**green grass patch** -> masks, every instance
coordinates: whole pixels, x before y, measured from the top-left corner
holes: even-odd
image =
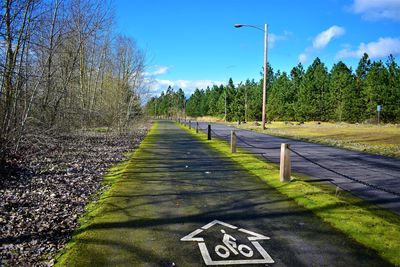
[[[124,190],[128,190],[126,183],[127,172],[133,167],[133,161],[143,156],[143,150],[152,148],[153,144],[153,135],[157,129],[157,123],[154,123],[147,135],[138,148],[134,152],[128,153],[128,160],[109,168],[107,173],[104,177],[103,183],[107,185],[106,189],[99,193],[100,197],[95,201],[90,202],[86,207],[86,212],[79,220],[80,227],[76,229],[72,238],[56,258],[56,266],[87,266],[87,262],[83,262],[82,259],[90,259],[92,263],[97,261],[100,265],[108,254],[100,255],[86,255],[89,246],[102,246],[101,241],[96,244],[95,240],[103,240],[102,231],[91,230],[89,226],[99,223],[118,221],[122,221],[125,219],[123,214],[116,212],[111,212],[112,208],[111,205],[117,206],[121,204],[117,201],[124,201],[123,199],[119,200],[111,197],[116,194],[124,194]],[[134,181],[128,186],[138,186]],[[123,234],[121,234],[121,240],[123,240]],[[134,166],[139,166],[136,162]]]
[[[310,210],[321,219],[347,235],[361,244],[376,251],[380,256],[394,264],[400,266],[400,217],[393,213],[382,209],[374,205],[366,203],[362,200],[343,191],[337,191],[335,187],[330,185],[320,185],[310,184],[304,181],[310,178],[305,176],[294,174],[295,179],[288,183],[283,183],[279,181],[279,167],[275,164],[269,163],[258,157],[250,154],[245,154],[243,149],[238,149],[238,153],[232,154],[228,143],[219,139],[207,140],[207,135],[204,133],[195,134],[195,129],[190,130],[181,125],[181,128],[194,135],[200,140],[205,142],[213,149],[229,157],[239,165],[251,173],[257,176],[275,188],[281,193],[294,200],[300,205]]]

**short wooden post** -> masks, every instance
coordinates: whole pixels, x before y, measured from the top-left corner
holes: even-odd
[[[199,124],[200,123],[196,122],[196,133],[200,132],[199,131]]]
[[[291,162],[290,155],[289,144],[283,143],[281,145],[280,164],[280,181],[283,182],[289,182],[291,177]]]
[[[236,153],[237,143],[237,139],[236,134],[234,130],[231,130],[231,153]]]
[[[191,129],[191,120],[189,120],[189,129]]]
[[[209,123],[208,128],[208,140],[211,140],[211,126]]]

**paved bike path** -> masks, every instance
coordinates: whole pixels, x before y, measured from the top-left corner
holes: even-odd
[[[319,179],[323,179],[329,181],[343,189],[351,192],[360,197],[394,212],[400,215],[400,159],[343,149],[326,145],[278,137],[273,136],[252,131],[238,129],[232,126],[215,123],[211,123],[213,137],[221,136],[227,141],[231,130],[236,130],[238,137],[238,145],[256,153],[265,153],[265,157],[270,161],[275,163],[279,163],[280,157],[280,143],[287,143],[291,145],[291,148],[305,156],[309,159],[328,168],[343,174],[374,186],[397,193],[397,195],[380,190],[375,189],[358,182],[353,181],[335,173],[320,167],[304,159],[291,152],[292,162],[292,169],[297,172]],[[198,122],[201,128],[206,129],[208,123],[202,122]],[[251,147],[251,146],[267,148],[263,149]],[[194,121],[191,125],[195,125]],[[242,141],[243,139],[247,144]]]
[[[359,245],[317,218],[310,212],[305,210],[270,187],[264,182],[242,169],[226,157],[212,150],[205,144],[170,122],[159,122],[158,128],[147,137],[148,145],[141,147],[140,158],[133,158],[130,163],[130,167],[124,178],[115,184],[95,220],[76,237],[76,243],[64,265],[71,266],[204,266],[207,260],[229,264],[266,258],[266,252],[275,263],[249,264],[245,266],[391,266],[373,252]],[[219,255],[215,249],[219,245]],[[202,256],[208,254],[209,260]],[[185,236],[187,241],[180,241]]]

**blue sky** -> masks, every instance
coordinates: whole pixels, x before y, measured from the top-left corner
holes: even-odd
[[[183,88],[188,95],[197,87],[204,88],[208,85],[225,83],[231,76],[236,84],[249,78],[259,80],[263,62],[263,32],[250,28],[233,28],[234,24],[239,23],[263,26],[266,22],[269,26],[269,43],[268,60],[274,70],[289,71],[301,61],[306,68],[318,56],[330,68],[335,62],[342,60],[354,69],[362,53],[367,51],[374,60],[385,60],[390,53],[400,59],[400,0],[239,0],[116,0],[116,24],[118,32],[134,38],[147,55],[146,79],[153,94],[157,94],[171,85],[175,88]]]

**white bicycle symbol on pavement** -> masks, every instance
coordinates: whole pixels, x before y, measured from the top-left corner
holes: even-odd
[[[215,246],[215,253],[222,258],[229,258],[231,251],[234,255],[238,255],[239,253],[244,256],[248,258],[252,257],[254,255],[253,251],[249,246],[242,244],[237,245],[236,239],[232,236],[226,233],[224,229],[220,231],[224,234],[222,241],[224,245],[219,245]]]

